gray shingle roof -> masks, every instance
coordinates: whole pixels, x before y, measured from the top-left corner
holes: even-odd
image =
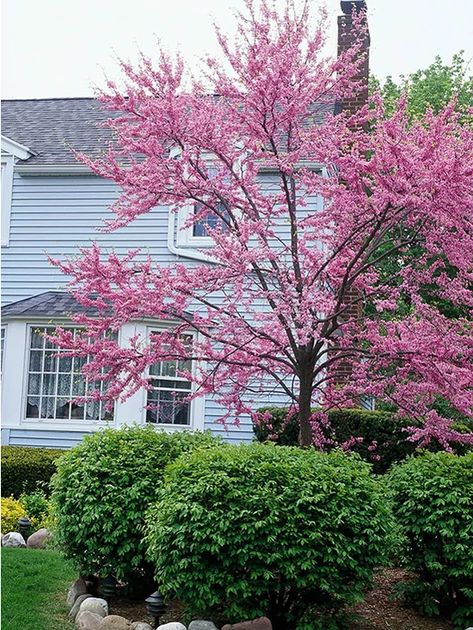
[[[97,311],[93,308],[86,308],[76,300],[68,293],[57,291],[49,291],[4,306],[1,310],[2,318],[8,318],[28,316],[53,317],[66,317],[74,313],[85,313],[90,316],[96,315]]]
[[[111,138],[111,130],[97,126],[112,114],[100,108],[100,104],[93,98],[56,98],[54,99],[22,100],[7,100],[2,102],[2,134],[11,139],[33,150],[36,154],[23,163],[34,165],[68,165],[77,163],[70,147],[97,158],[108,145]]]
[[[69,165],[77,163],[71,149],[82,152],[93,158],[99,157],[112,141],[112,130],[100,127],[100,123],[114,115],[113,113],[102,109],[98,101],[93,98],[55,98],[53,99],[21,100],[7,100],[2,102],[2,134],[34,151],[35,155],[22,163],[30,165]],[[334,103],[314,103],[310,123],[320,123],[326,114],[334,111]]]

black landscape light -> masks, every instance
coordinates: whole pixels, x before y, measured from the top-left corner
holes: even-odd
[[[159,591],[154,591],[145,601],[147,605],[147,609],[149,613],[154,619],[154,628],[157,628],[159,624],[160,618],[166,611],[166,606],[162,597]]]
[[[23,537],[26,541],[27,534],[31,526],[31,524],[30,520],[26,517],[21,517],[18,521],[18,528],[19,532]]]
[[[103,594],[105,599],[109,602],[110,598],[116,594],[117,586],[118,582],[113,575],[109,574],[102,581],[101,585]]]

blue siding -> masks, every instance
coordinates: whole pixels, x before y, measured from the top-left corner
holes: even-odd
[[[94,241],[107,250],[113,249],[120,255],[134,248],[143,248],[146,254],[151,254],[155,260],[164,262],[173,257],[167,247],[168,212],[166,208],[158,208],[138,219],[131,225],[108,234],[99,231],[103,224],[103,220],[114,217],[109,207],[118,197],[118,188],[112,183],[94,176],[62,177],[19,176],[14,177],[9,247],[2,248],[2,276],[3,292],[2,299],[4,304],[49,290],[55,290],[63,288],[67,280],[61,272],[50,265],[46,254],[62,259],[77,254],[78,247],[90,245]]]
[[[88,432],[70,431],[47,431],[28,429],[22,429],[4,429],[1,431],[9,431],[8,441],[6,443],[12,446],[26,446],[50,448],[65,449],[70,448],[79,443]]]

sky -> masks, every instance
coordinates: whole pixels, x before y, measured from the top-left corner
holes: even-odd
[[[92,96],[95,86],[103,86],[105,76],[113,79],[118,77],[116,57],[135,60],[139,49],[151,56],[155,53],[157,38],[168,51],[180,50],[191,67],[198,68],[199,59],[206,53],[219,53],[211,25],[215,20],[228,34],[232,32],[234,22],[233,11],[244,6],[242,0],[1,0],[2,14],[1,70],[2,99]],[[409,73],[428,66],[437,54],[448,62],[454,53],[463,49],[473,71],[473,0],[368,0],[371,40],[371,72],[381,78]],[[336,31],[336,16],[339,11],[339,0],[325,0],[332,17],[329,46],[335,55]]]

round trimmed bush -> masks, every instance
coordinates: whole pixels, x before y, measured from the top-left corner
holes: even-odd
[[[56,469],[58,458],[62,456],[65,450],[28,447],[2,446],[1,454],[2,495],[19,498],[21,494],[36,492],[39,488],[49,494],[49,482]]]
[[[147,507],[155,501],[161,484],[165,466],[183,453],[198,448],[204,448],[220,442],[208,433],[157,432],[152,426],[115,429],[107,429],[86,437],[80,444],[65,454],[58,463],[58,470],[52,481],[52,496],[53,510],[57,530],[56,535],[67,557],[73,560],[83,574],[106,575],[111,572],[118,579],[135,582],[153,575],[145,559],[145,546],[142,540],[144,519]]]
[[[407,563],[418,575],[417,581],[407,583],[402,589],[410,602],[428,614],[450,615],[458,629],[473,625],[473,453],[461,456],[445,453],[426,453],[420,457],[412,458],[393,468],[389,475],[388,480],[393,496],[395,514],[405,535],[405,552]]]
[[[335,452],[329,454],[296,448],[254,443],[250,445],[233,446],[225,445],[181,458],[168,467],[157,503],[150,508],[147,517],[149,556],[156,566],[156,579],[165,595],[178,597],[193,615],[204,615],[231,622],[266,615],[270,618],[275,629],[307,629],[336,627],[333,620],[346,604],[351,604],[362,599],[363,590],[371,581],[373,568],[381,563],[391,540],[393,524],[382,490],[370,473],[370,467],[357,457]]]

